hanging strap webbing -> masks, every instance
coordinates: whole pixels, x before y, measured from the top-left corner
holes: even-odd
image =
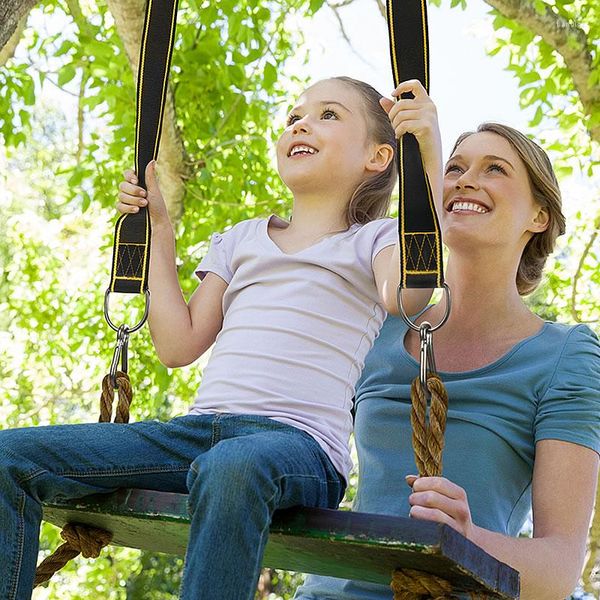
[[[177,0],[148,0],[145,19],[140,54],[137,88],[137,105],[135,151],[135,168],[140,187],[146,188],[145,179],[145,170],[147,165],[158,156],[159,144],[176,23]],[[141,207],[138,213],[125,214],[118,219],[115,230],[111,279],[109,287],[109,292],[132,293],[143,293],[147,291],[151,236],[151,225],[147,207]]]
[[[417,140],[414,135],[407,133],[398,140],[397,155],[399,178],[399,204],[400,284],[402,288],[441,288],[444,282],[441,232],[435,210],[432,192],[422,161]],[[388,24],[392,67],[395,87],[408,79],[418,79],[429,93],[429,60],[426,0],[387,0]],[[404,99],[413,96],[403,94]]]

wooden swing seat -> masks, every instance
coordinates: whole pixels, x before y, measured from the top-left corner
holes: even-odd
[[[264,559],[264,566],[293,571],[319,574],[389,585],[392,571],[398,568],[416,569],[440,576],[452,583],[456,591],[486,594],[488,598],[515,599],[519,597],[519,577],[516,571],[491,556],[448,526],[406,518],[324,509],[296,508],[275,512]],[[190,525],[187,507],[187,495],[136,489],[123,489],[111,494],[99,494],[72,501],[59,501],[44,505],[44,520],[61,527],[68,522],[78,522],[109,530],[114,534],[112,545],[183,555],[186,548]]]

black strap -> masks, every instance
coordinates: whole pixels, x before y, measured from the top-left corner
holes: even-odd
[[[135,143],[135,167],[139,185],[145,188],[145,170],[147,165],[158,156],[160,136],[176,24],[177,0],[148,0],[147,5],[140,54],[137,94],[136,134]],[[125,214],[118,219],[115,230],[111,279],[109,287],[109,292],[132,293],[145,293],[148,288],[148,275],[150,254],[151,226],[147,207],[141,207],[138,213]]]
[[[399,230],[400,252],[400,286],[410,288],[431,288],[442,287],[444,281],[441,231],[436,213],[430,184],[423,165],[417,140],[414,135],[407,133],[398,140],[397,155],[399,178]],[[418,79],[429,93],[429,57],[426,0],[387,0],[388,23],[391,59],[395,86],[408,79]],[[412,97],[411,93],[403,96]]]

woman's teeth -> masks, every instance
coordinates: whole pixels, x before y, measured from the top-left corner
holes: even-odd
[[[471,211],[483,214],[489,211],[481,205],[469,202],[454,202],[452,206],[452,212],[463,211]]]

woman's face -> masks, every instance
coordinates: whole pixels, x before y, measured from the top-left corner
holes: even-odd
[[[507,140],[493,132],[482,132],[471,135],[461,142],[445,167],[442,223],[445,243],[450,247],[457,247],[465,244],[472,249],[488,246],[501,246],[506,249],[513,247],[519,256],[526,243],[534,233],[544,230],[547,226],[547,212],[534,201],[525,165]]]
[[[288,117],[287,124],[277,143],[277,158],[278,170],[283,180],[292,191],[340,189],[353,189],[364,178],[366,157],[368,157],[367,126],[360,94],[342,82],[333,80],[324,80],[310,87],[301,95]]]

